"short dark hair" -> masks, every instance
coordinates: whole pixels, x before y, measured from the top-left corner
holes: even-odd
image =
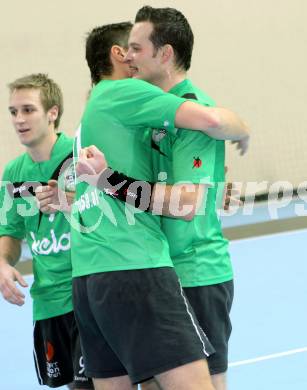
[[[153,30],[150,38],[156,50],[166,44],[170,44],[174,48],[176,62],[176,66],[181,69],[188,70],[191,64],[191,60],[194,41],[194,36],[191,28],[185,16],[179,11],[173,8],[154,8],[150,6],[144,6],[136,13],[135,22],[149,22],[153,24]]]
[[[121,22],[123,23],[110,24],[94,28],[88,35],[86,41],[86,59],[91,73],[91,77],[93,84],[97,84],[101,79],[103,75],[108,76],[112,74],[113,68],[110,58],[110,51],[113,45],[118,45],[127,49],[129,34],[133,24],[129,22]]]

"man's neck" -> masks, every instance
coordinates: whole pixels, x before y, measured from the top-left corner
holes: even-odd
[[[50,160],[52,150],[57,140],[57,133],[53,132],[52,132],[42,139],[39,143],[39,144],[32,147],[28,147],[27,150],[33,161],[38,162],[40,162]]]
[[[107,76],[104,76],[100,79],[103,80],[120,80],[128,78],[126,72],[119,68],[115,68],[117,69],[114,69],[111,75]]]
[[[157,86],[164,90],[166,92],[167,92],[173,88],[173,87],[181,82],[186,79],[187,75],[187,73],[183,71],[184,72],[180,72],[178,71],[174,70],[165,74],[165,77],[162,78],[160,82],[157,83]]]

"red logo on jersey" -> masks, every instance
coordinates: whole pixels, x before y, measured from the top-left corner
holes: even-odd
[[[202,164],[202,162],[200,158],[198,157],[194,157],[193,168],[200,168]]]
[[[46,358],[48,362],[51,362],[54,356],[54,348],[52,344],[48,341],[47,341],[45,346],[46,350]]]

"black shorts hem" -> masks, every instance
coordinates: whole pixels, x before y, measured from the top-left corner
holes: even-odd
[[[116,377],[128,375],[129,374],[125,371],[121,370],[112,371],[98,372],[87,370],[85,370],[85,373],[87,377],[91,378],[95,378],[99,379]]]
[[[214,375],[226,373],[228,368],[227,365],[222,365],[224,366],[215,367],[209,366],[209,369],[210,375]]]
[[[207,357],[203,354],[194,354],[194,355],[184,358],[178,360],[174,362],[169,363],[147,371],[143,373],[133,375],[132,373],[130,376],[131,381],[134,385],[136,384],[144,382],[149,379],[163,373],[176,368],[195,361],[202,360],[206,360]]]
[[[74,382],[73,378],[65,379],[62,378],[61,381],[60,381],[56,383],[54,381],[42,380],[40,384],[43,385],[47,386],[51,388],[56,388],[67,385]]]
[[[94,385],[92,383],[76,382],[74,380],[73,384],[74,382],[74,389],[78,390],[79,389],[95,390],[94,389]]]

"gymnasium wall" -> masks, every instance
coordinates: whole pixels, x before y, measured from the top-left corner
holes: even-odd
[[[16,156],[22,150],[13,131],[7,109],[8,103],[7,83],[23,75],[35,72],[46,72],[62,86],[65,100],[65,109],[61,128],[73,135],[79,121],[90,84],[88,71],[84,57],[84,42],[86,33],[96,25],[133,19],[137,9],[146,3],[155,6],[170,6],[180,9],[188,18],[194,31],[196,41],[190,75],[194,82],[214,98],[220,105],[229,107],[241,114],[251,126],[252,140],[249,154],[245,158],[239,157],[231,144],[227,150],[227,162],[229,166],[229,179],[236,181],[274,182],[281,180],[291,182],[295,187],[306,178],[307,155],[306,151],[307,143],[307,78],[305,74],[307,67],[307,2],[303,0],[226,0],[202,1],[198,0],[152,1],[145,2],[136,0],[111,2],[92,0],[78,4],[77,2],[55,0],[47,2],[29,0],[25,2],[5,2],[1,7],[0,24],[0,173],[8,160]]]

